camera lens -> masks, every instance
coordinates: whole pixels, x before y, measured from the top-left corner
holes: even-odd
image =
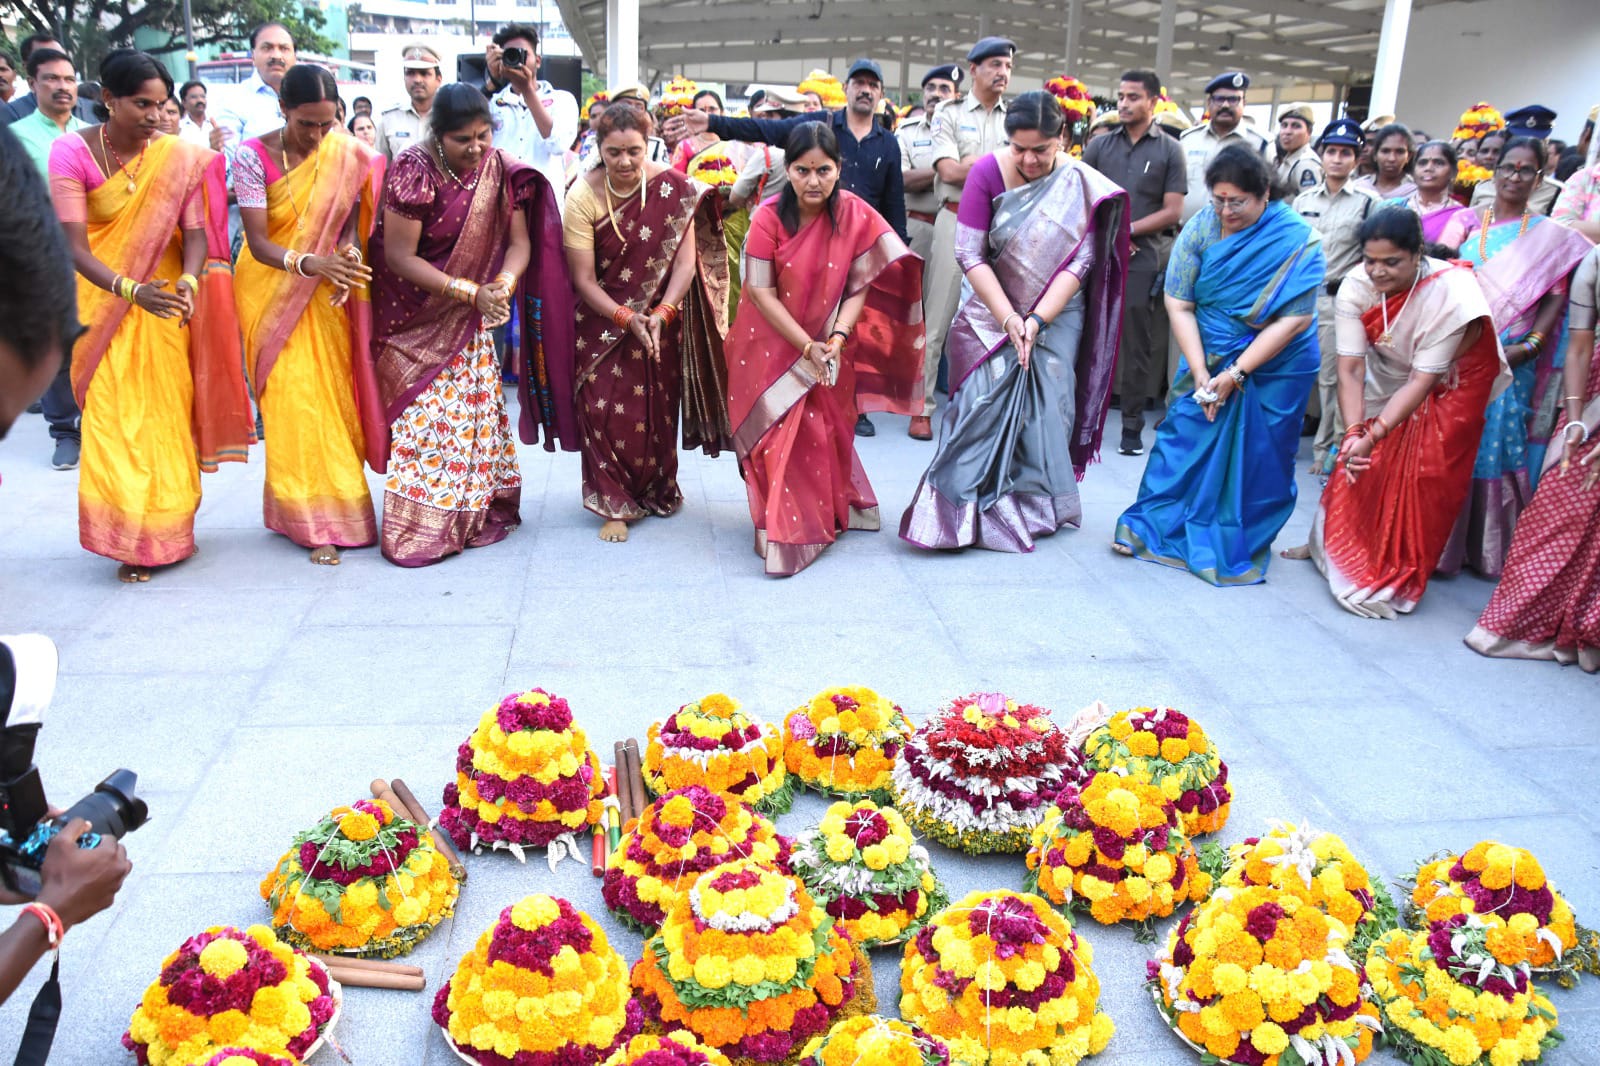
[[[116,770],[97,786],[96,790],[78,801],[58,821],[64,825],[79,817],[88,822],[94,831],[105,837],[119,839],[127,833],[139,829],[148,819],[148,808],[144,800],[136,795],[137,778],[135,773],[126,769]]]
[[[520,68],[526,64],[528,53],[526,49],[519,47],[508,47],[503,50],[502,57],[503,63],[508,66]]]

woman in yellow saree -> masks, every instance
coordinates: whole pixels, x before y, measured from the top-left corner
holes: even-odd
[[[81,544],[88,550],[118,561],[121,581],[148,581],[151,568],[181,561],[195,552],[193,521],[201,496],[199,473],[223,461],[243,461],[253,436],[242,372],[227,245],[226,203],[221,155],[158,133],[162,104],[173,90],[173,79],[157,61],[143,53],[125,50],[111,53],[100,68],[106,123],[63,136],[51,145],[51,194],[78,267],[78,310],[88,329],[73,351],[72,385],[83,412],[79,496]]]
[[[388,435],[367,353],[371,334],[371,308],[366,286],[372,275],[363,258],[382,181],[382,157],[342,130],[337,121],[338,87],[332,75],[322,67],[301,64],[287,71],[279,92],[285,127],[242,143],[234,164],[234,186],[247,243],[238,261],[237,302],[247,358],[265,424],[270,424],[264,492],[264,525],[310,551],[312,563],[337,565],[340,547],[365,547],[377,542],[377,524],[362,458],[381,474],[386,466]]]

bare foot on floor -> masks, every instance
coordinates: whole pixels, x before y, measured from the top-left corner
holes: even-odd
[[[1133,552],[1131,548],[1118,542],[1112,542],[1111,547],[1114,552],[1122,556],[1133,557]]]
[[[128,564],[119,565],[117,573],[118,580],[124,583],[133,584],[146,582],[150,580],[151,573],[150,568]]]
[[[340,564],[340,555],[336,546],[328,545],[323,545],[312,550],[310,554],[310,560],[313,564],[335,566]]]
[[[622,543],[628,539],[628,531],[627,524],[620,520],[608,520],[602,526],[598,535],[602,541],[613,543]]]
[[[1311,559],[1309,543],[1303,545],[1282,550],[1279,555],[1284,559],[1299,560],[1307,560]]]

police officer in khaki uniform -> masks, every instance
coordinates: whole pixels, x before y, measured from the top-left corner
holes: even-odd
[[[1206,87],[1209,122],[1187,130],[1178,138],[1186,156],[1188,190],[1186,194],[1182,220],[1186,222],[1203,208],[1210,196],[1204,178],[1205,168],[1225,144],[1242,143],[1265,155],[1269,143],[1264,136],[1243,123],[1245,95],[1251,80],[1242,72],[1228,72],[1216,76]]]
[[[403,50],[402,66],[409,103],[406,107],[395,107],[385,110],[378,119],[376,148],[392,161],[401,151],[425,139],[428,116],[435,96],[442,83],[441,62],[437,53],[429,46],[412,44]]]
[[[1274,187],[1274,199],[1291,200],[1301,192],[1316,185],[1323,177],[1320,159],[1310,143],[1314,120],[1311,105],[1303,103],[1290,103],[1278,113],[1278,131],[1273,151]]]
[[[1313,446],[1313,474],[1326,474],[1336,454],[1343,428],[1337,399],[1338,361],[1335,331],[1335,296],[1341,279],[1361,261],[1362,250],[1358,235],[1362,222],[1383,203],[1376,192],[1351,180],[1364,139],[1360,125],[1351,119],[1338,119],[1328,124],[1317,144],[1322,159],[1323,177],[1317,184],[1297,195],[1292,206],[1319,233],[1326,263],[1324,290],[1317,295],[1318,335],[1321,356],[1316,395],[1321,410]]]
[[[925,402],[921,419],[912,419],[912,431],[931,432],[931,418],[936,406],[934,397],[938,368],[946,336],[959,304],[962,274],[955,258],[956,215],[963,185],[973,163],[1006,144],[1004,92],[1008,86],[1016,47],[1009,39],[988,36],[977,42],[967,57],[971,88],[964,98],[942,105],[933,117],[935,192],[940,205],[935,221],[932,251],[925,269]]]

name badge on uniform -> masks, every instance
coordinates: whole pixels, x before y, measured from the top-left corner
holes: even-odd
[[[977,125],[964,123],[959,127],[962,132],[967,132],[976,133],[978,129]]]
[[[931,139],[925,139],[921,140],[913,140],[913,148],[918,148],[931,147],[933,143]]]
[[[412,131],[401,129],[394,131],[389,135],[391,139],[399,140],[400,139],[410,139],[412,136]]]

